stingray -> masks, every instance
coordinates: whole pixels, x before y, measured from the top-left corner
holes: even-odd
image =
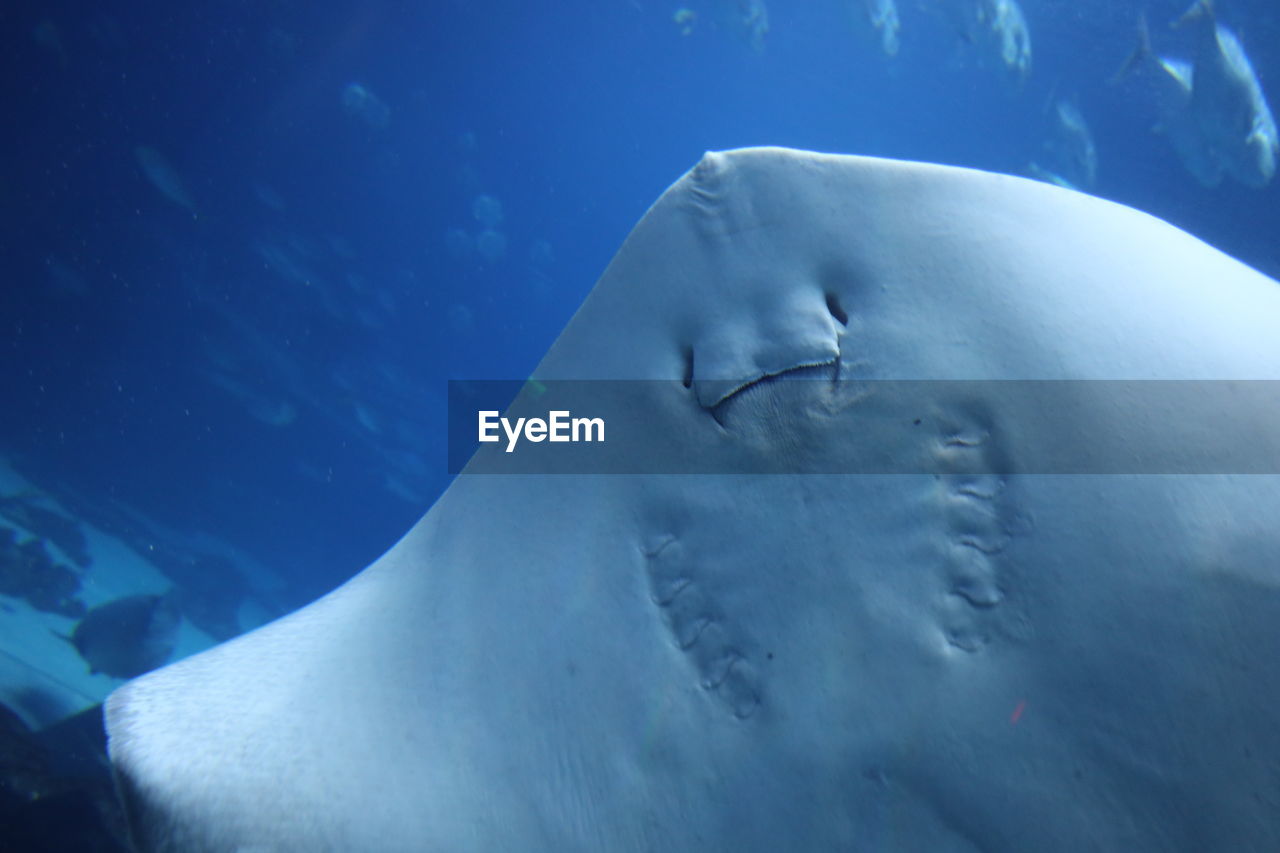
[[[384,556],[339,589],[275,623],[124,685],[106,703],[111,759],[141,851],[1280,849],[1280,733],[1271,713],[1280,697],[1280,479],[1273,472],[1037,471],[1036,458],[1106,446],[1117,460],[1159,444],[1174,463],[1181,451],[1163,437],[1184,420],[1179,407],[1135,408],[1112,390],[1118,380],[1280,380],[1280,285],[1166,223],[1115,203],[1032,181],[957,168],[773,149],[709,153],[651,207],[535,372],[538,380],[658,380],[638,421],[697,450],[709,473],[674,475],[461,474],[421,521]],[[1274,441],[1275,412],[1245,393],[1196,423]],[[1063,381],[1075,403],[1049,418],[1000,380]],[[903,412],[884,393],[840,393],[846,382],[937,381]],[[825,459],[883,458],[885,474],[827,473]],[[780,473],[734,475],[763,459]]]

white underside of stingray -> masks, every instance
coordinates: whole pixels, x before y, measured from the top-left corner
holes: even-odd
[[[772,413],[749,447],[786,458],[793,428],[806,448],[950,458],[955,476],[461,476],[403,541],[346,586],[275,624],[125,685],[107,703],[110,752],[142,851],[1280,850],[1280,476],[1046,476],[961,473],[1012,465],[1054,443],[1159,442],[1164,422],[1113,406],[1048,427],[987,384],[975,398],[941,399],[919,424],[885,425],[856,400],[823,412],[769,406],[779,383],[747,383],[800,366],[837,363],[842,376],[882,379],[1280,379],[1280,286],[1165,223],[1116,204],[1023,179],[927,165],[759,148],[709,155],[655,203],[540,366],[539,378],[682,378],[692,361],[691,387],[644,417],[717,453],[736,439],[708,410],[729,396],[758,399],[743,411]],[[1222,423],[1269,430],[1277,413],[1241,404]]]

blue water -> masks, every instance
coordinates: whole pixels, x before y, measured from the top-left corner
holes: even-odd
[[[838,0],[769,0],[770,30],[757,52],[717,16],[716,3],[688,1],[698,20],[687,37],[672,19],[679,2],[596,0],[543,2],[430,2],[10,3],[3,14],[6,135],[0,182],[2,289],[0,309],[0,452],[62,488],[130,507],[169,528],[218,536],[289,579],[280,606],[298,606],[349,576],[388,548],[447,486],[443,405],[447,378],[518,379],[529,373],[650,203],[707,149],[769,144],[935,161],[1021,174],[1039,150],[1053,99],[1070,97],[1089,121],[1100,157],[1095,193],[1163,216],[1273,276],[1280,274],[1280,190],[1198,186],[1151,124],[1141,90],[1107,83],[1135,43],[1137,17],[1145,10],[1160,47],[1189,52],[1187,35],[1166,30],[1182,3],[1024,0],[1034,51],[1034,71],[1020,87],[974,59],[955,32],[903,1],[902,51],[890,61]],[[1222,2],[1221,19],[1240,31],[1264,86],[1280,94],[1280,18],[1264,0]],[[144,175],[137,148],[159,153],[164,174]]]

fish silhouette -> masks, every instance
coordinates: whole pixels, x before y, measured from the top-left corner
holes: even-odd
[[[90,674],[102,673],[116,678],[129,679],[159,667],[167,661],[174,649],[181,620],[181,614],[172,595],[141,594],[120,598],[92,608],[77,625],[72,635],[66,638],[77,650],[90,667]]]

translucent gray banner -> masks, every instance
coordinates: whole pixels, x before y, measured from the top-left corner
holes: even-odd
[[[607,381],[451,382],[449,390],[449,465],[451,473],[482,474],[747,474],[770,473],[886,474],[1280,474],[1280,380],[1192,380],[936,381],[835,379],[834,366],[824,365],[742,383],[719,383],[711,394],[691,381]]]

